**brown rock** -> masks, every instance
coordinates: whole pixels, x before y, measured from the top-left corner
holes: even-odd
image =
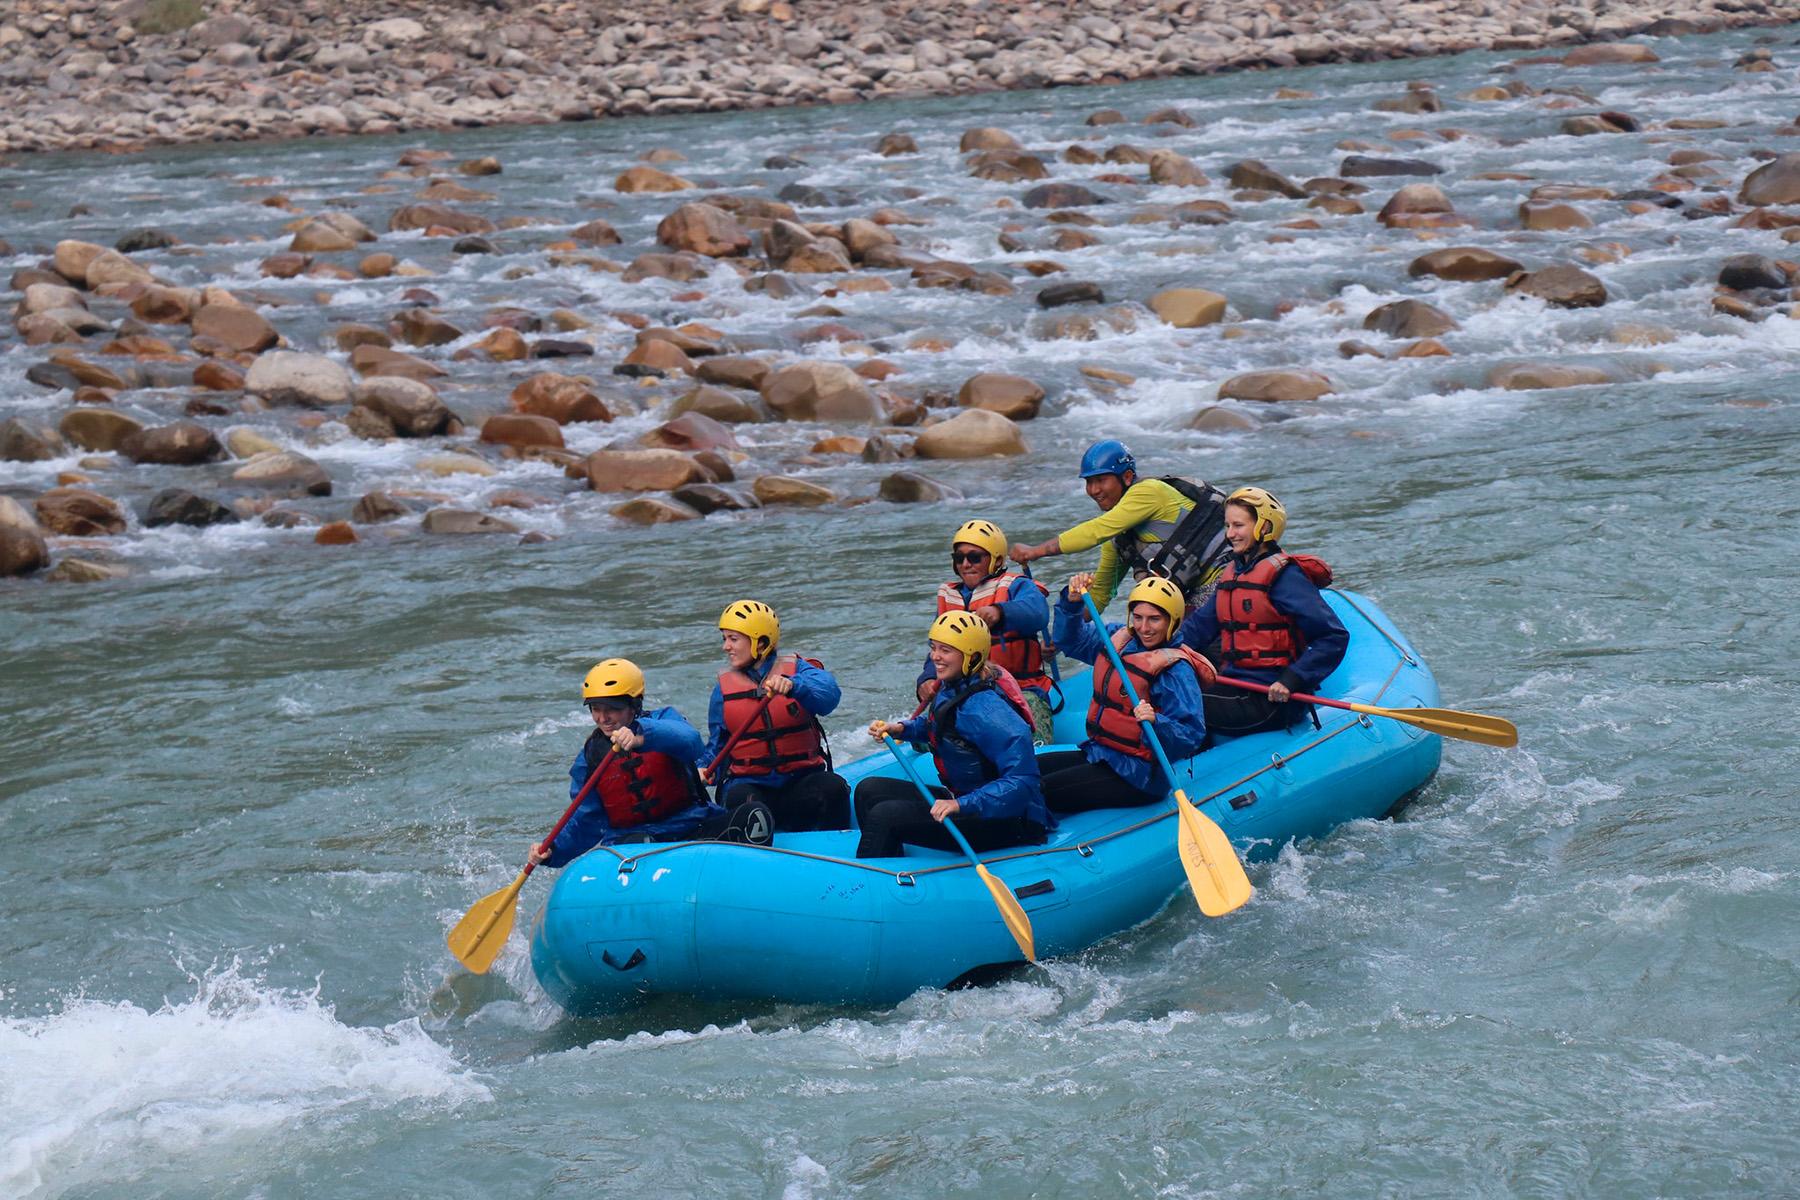
[[[501,327],[492,330],[477,341],[454,356],[459,358],[465,355],[480,356],[494,362],[507,362],[522,361],[529,357],[531,347],[516,329]]]
[[[1629,43],[1601,43],[1577,47],[1562,58],[1562,66],[1613,65],[1651,63],[1660,61],[1659,56],[1648,46]]]
[[[50,561],[48,548],[42,535],[33,528],[22,528],[0,523],[0,577],[22,576],[44,568]]]
[[[349,521],[334,521],[325,524],[318,529],[314,538],[315,544],[329,546],[348,545],[356,543],[359,539]]]
[[[13,417],[0,422],[0,461],[32,462],[50,460],[61,456],[67,451],[63,438],[55,429],[23,418]]]
[[[89,265],[108,250],[101,245],[68,239],[56,243],[52,256],[52,266],[57,273],[78,287],[86,287],[86,276]]]
[[[1503,278],[1521,269],[1521,264],[1515,260],[1479,247],[1450,247],[1429,252],[1413,260],[1408,269],[1408,274],[1413,277],[1432,276],[1455,281],[1474,281]]]
[[[679,207],[662,219],[657,228],[657,241],[673,250],[690,252],[712,257],[724,257],[745,254],[750,250],[751,239],[732,215],[712,205],[703,203],[689,203]]]
[[[868,443],[868,438],[855,435],[833,435],[818,440],[809,447],[809,453],[860,455]]]
[[[134,462],[169,465],[193,465],[226,457],[223,448],[211,431],[197,423],[184,421],[140,430],[125,437],[118,446],[118,451]]]
[[[639,340],[639,342],[623,361],[623,365],[645,367],[668,373],[694,374],[695,369],[694,363],[681,349],[671,342],[659,339]]]
[[[519,533],[519,528],[510,522],[488,514],[445,508],[436,508],[427,512],[422,522],[423,531],[429,534],[452,535],[503,533]]]
[[[615,190],[622,193],[638,193],[649,192],[662,193],[692,189],[695,185],[687,180],[649,166],[639,165],[628,168],[615,178],[614,185]]]
[[[391,347],[392,343],[390,336],[384,331],[365,324],[347,323],[334,330],[334,340],[339,349],[346,353],[353,353],[358,347],[370,345],[385,349]]]
[[[397,313],[389,320],[389,331],[396,341],[418,347],[445,345],[464,337],[464,331],[428,310],[420,308],[408,308]]]
[[[62,536],[81,537],[109,536],[125,532],[127,523],[123,509],[114,501],[93,491],[72,487],[57,487],[44,493],[35,500],[36,519],[46,531]]]
[[[350,377],[340,364],[324,356],[271,349],[255,358],[244,379],[248,389],[273,404],[289,404],[319,408],[345,403],[350,399],[351,387]]]
[[[1395,338],[1418,338],[1433,337],[1459,328],[1458,323],[1445,312],[1423,301],[1407,299],[1384,304],[1369,313],[1363,323],[1363,329],[1376,331]]]
[[[680,282],[690,282],[704,278],[711,269],[706,259],[690,253],[646,253],[635,258],[620,275],[621,282],[634,283],[653,278],[662,278]]]
[[[957,399],[961,407],[991,411],[1015,421],[1029,420],[1037,416],[1046,393],[1043,387],[1022,376],[999,373],[984,372],[971,377],[960,388]]]
[[[1554,307],[1567,308],[1597,307],[1605,304],[1608,297],[1605,287],[1598,278],[1578,268],[1565,265],[1556,265],[1529,272],[1519,272],[1507,279],[1505,287],[1509,291],[1537,297]]]
[[[512,408],[521,413],[549,418],[559,425],[590,422],[609,422],[613,414],[592,390],[589,381],[581,378],[546,372],[526,379],[515,387],[509,398]]]
[[[650,497],[638,497],[615,506],[610,511],[613,516],[634,525],[647,526],[697,519],[702,516],[701,511],[679,500]]]
[[[1021,432],[1013,422],[1000,414],[982,409],[968,409],[956,416],[922,430],[915,444],[916,453],[922,458],[945,459],[967,459],[996,456],[1008,456],[1026,453],[1028,449]]]
[[[423,381],[443,377],[446,371],[422,359],[375,344],[363,344],[351,350],[351,364],[364,377],[400,377]]]
[[[590,246],[611,245],[622,244],[622,239],[613,226],[602,220],[596,219],[583,224],[570,232],[569,237],[574,240]]]
[[[92,259],[87,266],[86,285],[91,290],[98,289],[109,284],[136,284],[149,285],[156,282],[151,273],[124,255],[112,250],[106,250]]]
[[[428,437],[448,432],[455,418],[429,385],[415,380],[395,376],[369,378],[357,384],[354,391],[354,407],[369,410],[384,419],[399,437]]]
[[[1390,198],[1377,215],[1377,221],[1390,228],[1429,227],[1450,223],[1456,212],[1442,189],[1432,184],[1417,183],[1403,186]]]
[[[702,385],[680,397],[671,407],[670,416],[678,416],[692,412],[720,422],[733,423],[753,423],[765,420],[766,414],[749,399],[715,387]]]
[[[1149,177],[1153,184],[1188,187],[1206,187],[1211,182],[1198,166],[1185,156],[1171,150],[1161,150],[1151,154],[1148,165]]]
[[[566,446],[559,425],[548,417],[523,414],[504,413],[489,416],[482,424],[479,436],[481,442],[520,448],[544,446],[560,449]]]
[[[1523,229],[1538,231],[1550,231],[1584,229],[1592,226],[1593,222],[1579,210],[1567,204],[1527,200],[1519,205],[1518,214]]]
[[[365,279],[375,279],[386,278],[393,275],[398,265],[398,260],[395,255],[385,252],[378,252],[367,255],[358,262],[357,273]]]
[[[389,231],[424,230],[436,229],[448,231],[448,235],[485,234],[497,231],[494,223],[482,217],[432,203],[416,203],[399,208],[390,218],[388,225]]]
[[[1334,391],[1331,382],[1323,373],[1310,370],[1276,369],[1249,372],[1229,378],[1218,387],[1218,398],[1263,402],[1284,402],[1311,401]]]
[[[1155,293],[1147,302],[1148,307],[1165,323],[1177,328],[1194,328],[1218,323],[1224,319],[1227,305],[1226,298],[1218,293],[1198,288],[1174,288]]]
[[[355,250],[358,244],[357,240],[324,222],[315,220],[306,223],[296,230],[290,243],[289,251],[299,253],[327,253]]]
[[[710,482],[707,472],[690,456],[679,451],[666,449],[647,449],[635,451],[600,450],[588,455],[585,465],[589,486],[597,492],[668,491],[690,483]]]
[[[1235,188],[1270,192],[1296,199],[1304,199],[1309,194],[1299,185],[1260,161],[1251,159],[1238,162],[1229,167],[1228,182]]]
[[[963,495],[959,491],[927,476],[912,471],[899,471],[884,477],[879,484],[878,493],[879,498],[890,503],[934,503],[960,499]]]
[[[759,390],[773,367],[767,359],[744,356],[721,356],[706,359],[696,366],[696,377],[703,381],[724,386]]]
[[[236,482],[252,485],[274,495],[293,496],[303,495],[328,496],[333,491],[330,477],[318,463],[306,456],[292,451],[276,450],[255,455],[232,473],[232,479]]]
[[[352,511],[351,517],[353,521],[363,524],[374,524],[410,516],[412,511],[403,503],[385,492],[377,490],[366,494],[358,500]]]
[[[760,387],[762,398],[775,413],[788,420],[823,421],[875,421],[881,418],[881,407],[864,380],[848,367],[838,363],[798,362],[771,372]]]
[[[1452,352],[1445,346],[1434,338],[1424,338],[1407,345],[1397,353],[1394,358],[1414,358],[1451,356]]]
[[[1188,423],[1188,428],[1199,431],[1213,433],[1233,433],[1254,431],[1259,424],[1249,417],[1230,409],[1215,405],[1201,409]]]
[[[839,498],[830,489],[791,477],[764,474],[752,483],[752,493],[759,503],[766,506],[785,504],[808,507],[814,507],[835,502]]]
[[[1787,153],[1749,172],[1742,185],[1738,197],[1742,203],[1759,206],[1800,204],[1800,153]]]
[[[104,453],[115,451],[126,438],[143,430],[144,426],[133,418],[108,408],[84,406],[70,411],[61,420],[58,428],[63,437],[80,448],[91,452]]]
[[[141,320],[153,324],[175,324],[189,320],[197,295],[192,290],[151,285],[143,288],[131,302],[132,314]]]
[[[1020,143],[1011,135],[1000,129],[992,127],[977,127],[964,131],[959,143],[959,154],[974,151],[1016,150],[1021,149]]]
[[[195,335],[214,339],[235,352],[259,354],[279,344],[279,335],[272,325],[254,310],[237,305],[209,304],[200,307],[194,314],[192,327]]]
[[[695,411],[688,411],[646,432],[640,439],[645,446],[691,452],[716,449],[738,449],[739,442],[729,428],[718,420]]]
[[[1490,371],[1487,380],[1488,386],[1511,390],[1532,390],[1594,385],[1610,382],[1610,376],[1604,371],[1593,367],[1554,363],[1524,363],[1499,366]]]

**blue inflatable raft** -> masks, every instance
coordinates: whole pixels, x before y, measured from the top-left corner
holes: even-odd
[[[572,1014],[605,1014],[652,994],[888,1006],[911,994],[1021,960],[984,886],[963,856],[910,847],[905,859],[855,860],[855,831],[779,834],[770,848],[708,841],[597,848],[563,868],[532,931],[532,963],[544,991]],[[1227,833],[1249,861],[1271,858],[1290,840],[1324,834],[1346,820],[1385,817],[1431,779],[1441,759],[1441,738],[1401,722],[1319,708],[1317,726],[1306,720],[1286,731],[1226,740],[1175,766],[1190,798]],[[1082,813],[1065,818],[1045,845],[996,851],[982,856],[994,874],[1011,886],[1031,920],[1039,958],[1071,955],[1156,915],[1187,883],[1178,855],[1173,805]],[[1428,668],[1373,602],[1350,592],[1325,593],[1350,632],[1348,655],[1319,694],[1394,708],[1438,705],[1438,688]],[[1067,701],[1055,724],[1059,744],[1081,740],[1091,676],[1085,672],[1062,681]],[[900,775],[890,756],[880,753],[840,769],[852,786],[867,775]],[[936,781],[931,759],[922,755],[914,764],[928,781]]]

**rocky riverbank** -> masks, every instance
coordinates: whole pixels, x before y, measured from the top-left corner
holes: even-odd
[[[1522,51],[1634,36],[1684,34],[1800,19],[1798,0],[1521,0],[1390,4],[1367,0],[950,0],[853,4],[776,0],[645,0],[641,2],[480,0],[16,0],[0,23],[0,152],[139,147],[176,143],[476,127],[651,113],[682,113],[1101,83],[1301,64],[1424,56],[1482,49]]]

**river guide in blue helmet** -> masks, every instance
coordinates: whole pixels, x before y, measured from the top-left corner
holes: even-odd
[[[1172,580],[1192,607],[1210,598],[1212,588],[1230,552],[1223,538],[1224,494],[1205,482],[1174,476],[1139,479],[1136,458],[1122,440],[1106,439],[1093,443],[1082,456],[1079,475],[1101,515],[1038,545],[1014,544],[1009,553],[1021,565],[1046,556],[1077,553],[1099,545],[1101,553],[1091,590],[1097,605],[1104,608],[1127,576],[1137,579],[1158,576]]]

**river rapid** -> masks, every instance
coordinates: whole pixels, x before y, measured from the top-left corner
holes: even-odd
[[[1659,66],[1526,70],[1651,123],[1718,116],[1725,129],[1569,138],[1541,97],[1477,105],[1452,98],[1498,79],[1502,55],[840,108],[20,161],[3,174],[15,247],[156,225],[204,248],[171,274],[300,299],[282,332],[317,349],[333,322],[382,319],[412,282],[473,313],[495,303],[628,309],[784,344],[809,302],[750,295],[721,267],[698,302],[671,300],[685,286],[551,266],[530,246],[468,259],[404,234],[431,279],[341,283],[257,279],[258,248],[204,243],[275,231],[257,196],[352,197],[371,225],[398,201],[357,191],[414,144],[502,158],[501,207],[572,226],[599,212],[642,250],[672,198],[614,195],[607,182],[650,146],[679,148],[684,172],[730,189],[798,181],[860,194],[835,220],[922,191],[920,245],[982,264],[1022,187],[970,178],[954,151],[963,128],[992,124],[1052,150],[1088,133],[1182,150],[1215,177],[1211,190],[1137,188],[1134,202],[1230,199],[1223,166],[1253,156],[1298,179],[1333,173],[1339,140],[1454,127],[1466,135],[1383,145],[1447,168],[1437,180],[1478,224],[1434,241],[1280,200],[1243,202],[1221,227],[1106,224],[1097,247],[1051,256],[1123,301],[1178,283],[1226,293],[1244,337],[1143,322],[1084,342],[1037,337],[1030,286],[1011,298],[905,287],[829,299],[909,380],[952,390],[977,369],[1016,370],[1050,390],[1021,458],[921,465],[967,502],[779,508],[636,529],[546,464],[496,460],[497,476],[421,476],[418,447],[282,426],[338,483],[319,515],[374,486],[431,488],[471,507],[509,486],[555,500],[508,516],[553,540],[397,534],[338,549],[262,524],[142,530],[112,540],[130,576],[108,584],[0,583],[0,880],[0,1197],[647,1196],[1776,1196],[1800,1191],[1792,1108],[1800,1091],[1800,823],[1794,804],[1795,641],[1782,608],[1796,560],[1799,320],[1744,321],[1711,311],[1712,283],[1728,254],[1785,254],[1779,234],[1598,201],[1580,235],[1519,232],[1512,207],[1538,181],[1637,189],[1681,146],[1715,150],[1728,192],[1796,110],[1790,33],[1779,32],[1773,74],[1731,69],[1763,33],[1655,40]],[[567,762],[584,735],[578,680],[597,658],[628,654],[648,670],[652,696],[700,721],[718,660],[714,617],[741,593],[777,606],[789,646],[824,657],[845,687],[829,728],[840,760],[873,750],[859,726],[901,707],[954,525],[979,514],[1034,542],[1092,513],[1072,469],[1083,444],[1122,435],[1149,470],[1268,485],[1288,506],[1290,548],[1317,552],[1384,607],[1434,667],[1447,705],[1508,716],[1522,731],[1514,752],[1449,742],[1438,780],[1396,821],[1355,823],[1252,870],[1253,903],[1211,922],[1183,895],[1146,926],[987,988],[916,995],[888,1011],[666,1002],[605,1022],[567,1019],[533,983],[522,934],[547,887],[529,883],[512,943],[485,979],[455,969],[442,938],[475,898],[506,883],[564,805]],[[1558,310],[1481,283],[1407,278],[1406,262],[1434,245],[1481,244],[1540,265],[1605,242],[1630,252],[1592,269],[1612,293],[1604,308]],[[1248,413],[1254,432],[1186,430],[1228,374],[1290,364],[1327,372],[1334,395]],[[1411,294],[1455,315],[1447,359],[1338,358],[1369,309]],[[738,426],[754,461],[862,497],[892,468],[807,454],[829,427]],[[1494,364],[1545,358],[1605,367],[1617,383],[1531,392],[1484,386]],[[23,381],[34,350],[0,354],[0,410],[43,415],[66,403]],[[1169,104],[1195,115],[1196,129],[1081,126],[1102,106],[1137,117]],[[1446,110],[1412,116],[1369,111],[1413,78],[1436,81]],[[6,490],[35,494],[74,458],[0,465]],[[651,427],[650,413],[567,435],[583,451]],[[451,407],[503,408],[505,391],[477,373]],[[914,134],[923,154],[889,161],[869,150],[890,129]],[[1609,334],[1626,323],[1663,327],[1660,345],[1622,345]],[[133,503],[173,478],[152,472],[120,494]],[[1104,390],[1083,364],[1136,378]],[[1315,91],[1315,101],[1274,101],[1278,84]],[[908,348],[919,332],[955,343],[944,352]],[[1369,213],[1403,180],[1372,180]],[[1056,165],[1072,181],[1113,169]],[[772,174],[776,152],[812,165]]]

